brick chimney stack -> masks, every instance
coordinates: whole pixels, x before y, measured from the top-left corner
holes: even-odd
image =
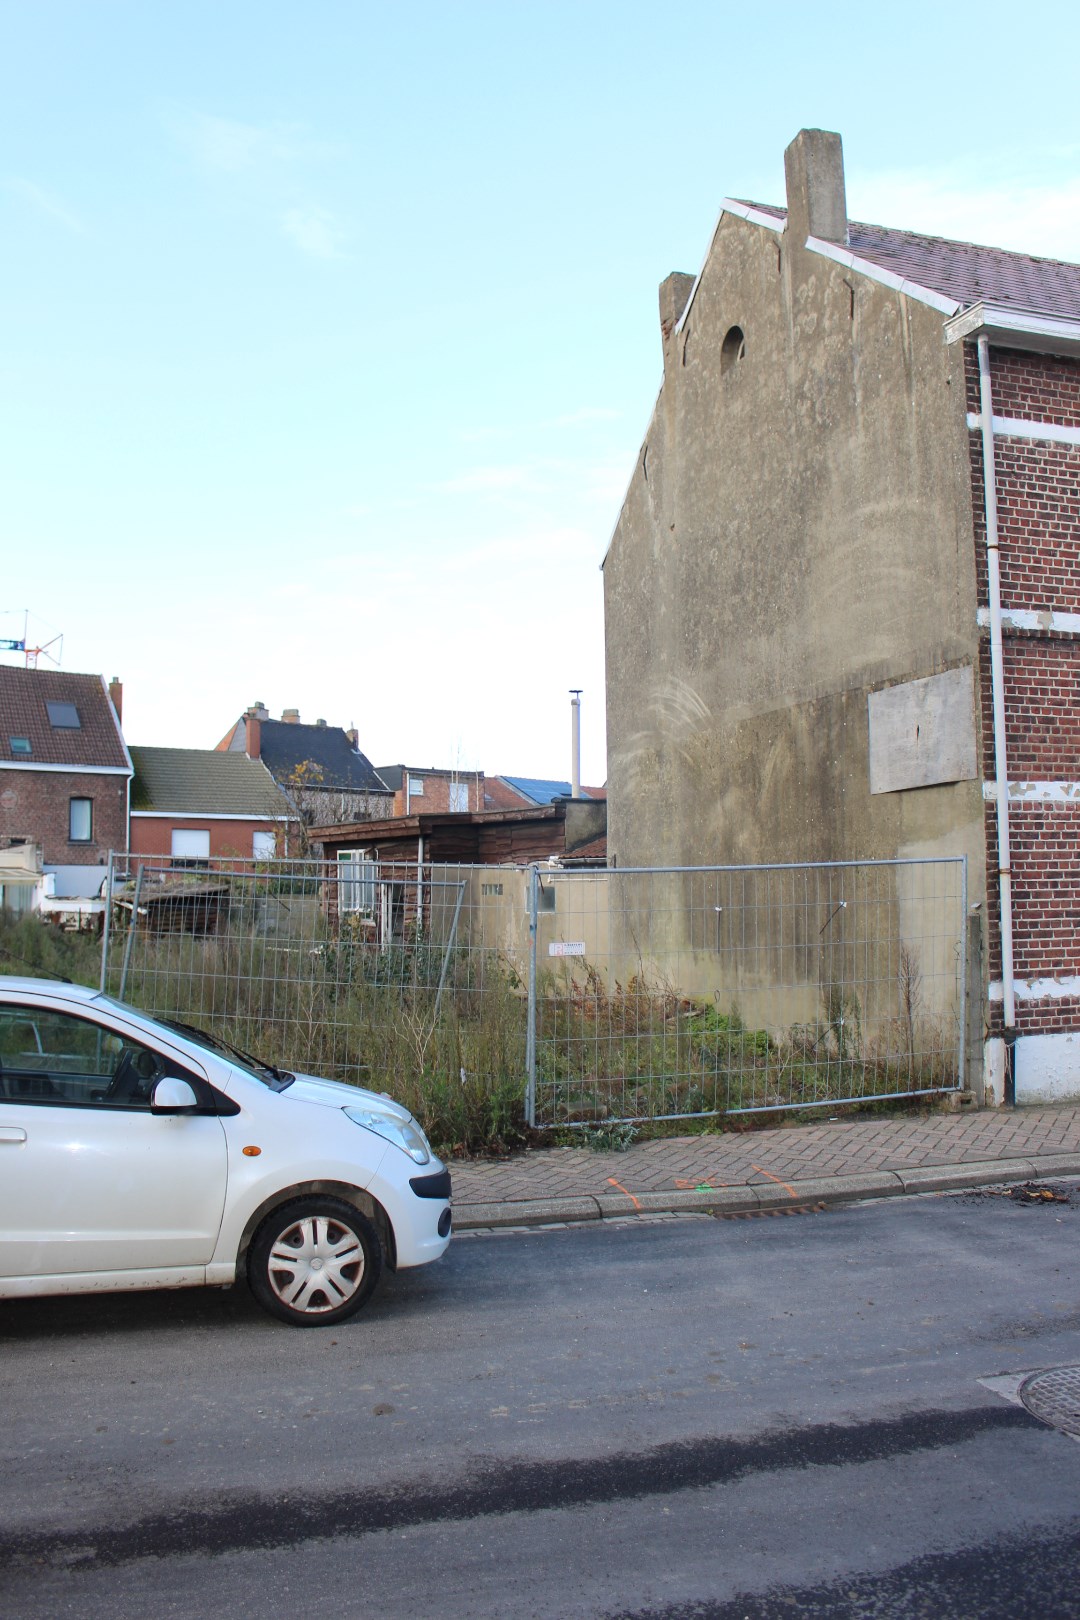
[[[122,725],[123,686],[118,677],[113,677],[108,686],[108,693],[118,720]]]
[[[289,724],[300,724],[300,713],[298,709],[294,708],[283,709],[281,717],[281,722]]]

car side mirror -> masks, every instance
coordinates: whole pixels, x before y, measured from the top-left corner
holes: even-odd
[[[186,1080],[171,1076],[163,1076],[154,1086],[151,1094],[150,1109],[153,1114],[176,1115],[195,1111],[199,1106],[198,1099],[192,1087]]]

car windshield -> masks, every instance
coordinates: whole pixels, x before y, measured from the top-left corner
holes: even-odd
[[[167,1017],[155,1017],[137,1008],[109,996],[101,995],[97,999],[106,1005],[180,1034],[187,1040],[228,1058],[235,1065],[274,1091],[283,1091],[295,1081],[295,1075],[248,1053],[217,1036],[192,1024]]]

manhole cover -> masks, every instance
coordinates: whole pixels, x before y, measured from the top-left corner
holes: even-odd
[[[1020,1387],[1019,1396],[1024,1406],[1037,1418],[1047,1424],[1072,1435],[1080,1436],[1080,1366],[1061,1367],[1035,1373],[1028,1377]]]

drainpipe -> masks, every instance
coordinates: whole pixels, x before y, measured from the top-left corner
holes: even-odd
[[[416,921],[418,936],[424,932],[424,839],[422,834],[418,834],[417,875],[417,912]]]
[[[978,350],[990,631],[994,752],[995,764],[999,897],[1006,1059],[1004,1086],[1005,1105],[1015,1107],[1015,1008],[1008,785],[1003,667],[998,519],[992,396],[987,335],[978,336]]]

